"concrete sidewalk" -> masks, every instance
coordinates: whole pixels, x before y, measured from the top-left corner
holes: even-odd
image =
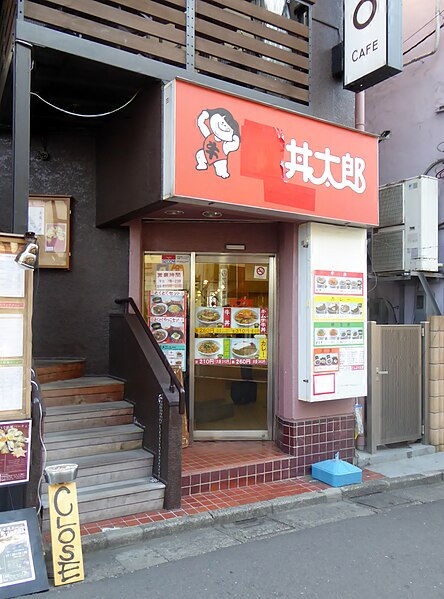
[[[121,528],[111,528],[98,533],[82,536],[82,544],[84,552],[129,545],[141,542],[145,540],[167,536],[181,532],[265,516],[291,509],[325,503],[333,503],[356,497],[408,487],[438,483],[444,481],[444,453],[430,453],[435,449],[415,444],[416,445],[393,450],[382,450],[372,456],[359,451],[358,464],[366,462],[365,469],[379,474],[380,478],[366,481],[360,484],[336,488],[332,487],[300,494],[256,502],[189,515]]]

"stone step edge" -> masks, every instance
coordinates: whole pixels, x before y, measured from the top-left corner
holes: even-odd
[[[145,460],[153,461],[154,457],[153,453],[144,449],[137,449],[133,450],[125,450],[118,452],[114,452],[99,454],[93,454],[89,456],[81,456],[72,461],[79,465],[79,475],[82,471],[82,463],[84,469],[93,468],[100,466],[118,465],[118,464],[122,463],[131,467],[133,463]],[[46,466],[48,466],[66,463],[66,459],[47,460]],[[86,462],[94,462],[93,464],[89,464]],[[103,459],[106,455],[107,459]]]
[[[57,443],[65,441],[84,440],[96,434],[97,439],[109,436],[124,434],[136,434],[143,433],[144,429],[136,424],[132,423],[128,424],[112,425],[105,427],[96,427],[76,429],[71,429],[64,431],[59,431],[49,432],[44,435],[45,444],[52,443]]]
[[[134,410],[134,405],[128,401],[124,400],[116,400],[118,401],[77,404],[71,404],[56,406],[48,406],[46,409],[46,414],[45,418],[59,416],[75,414],[81,414],[86,413],[90,414],[96,411],[103,412],[113,410]]]
[[[85,503],[117,496],[121,497],[133,494],[165,489],[165,484],[154,477],[147,477],[147,478],[123,480],[119,483],[115,482],[104,483],[90,487],[81,487],[77,489],[77,495],[78,503]],[[44,510],[48,508],[48,494],[42,494],[42,505]]]

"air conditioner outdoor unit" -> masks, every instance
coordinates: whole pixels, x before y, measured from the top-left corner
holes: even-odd
[[[372,240],[372,264],[375,273],[421,271],[434,272],[438,271],[438,181],[435,177],[419,176],[381,187],[379,191],[379,228],[374,232]]]

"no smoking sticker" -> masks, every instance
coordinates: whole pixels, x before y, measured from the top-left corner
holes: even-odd
[[[268,277],[268,268],[267,266],[259,265],[255,265],[254,268],[254,279],[259,279],[266,280]]]

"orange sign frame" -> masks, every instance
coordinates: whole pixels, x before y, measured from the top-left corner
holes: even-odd
[[[378,225],[378,140],[376,136],[339,126],[179,80],[175,80],[165,87],[164,157],[164,198],[195,203],[209,203],[249,212],[260,212],[276,216],[294,217],[298,220],[321,220],[328,222]]]

